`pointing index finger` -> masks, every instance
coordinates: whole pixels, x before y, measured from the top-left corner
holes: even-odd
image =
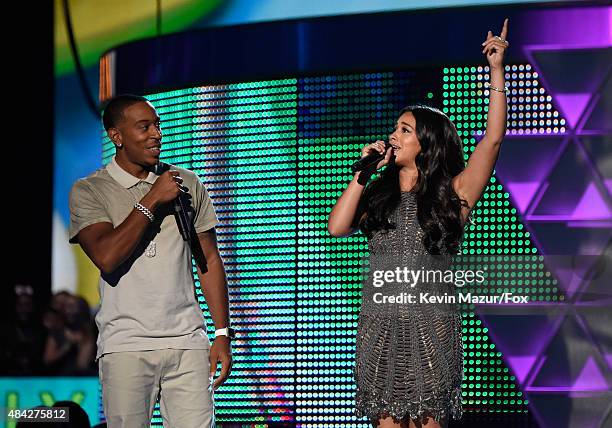
[[[509,21],[507,17],[504,21],[504,22],[500,37],[504,40],[506,40],[507,35],[508,31],[508,23]]]

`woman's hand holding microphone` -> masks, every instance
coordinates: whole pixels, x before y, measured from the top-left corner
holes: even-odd
[[[381,154],[385,154],[385,156],[376,166],[376,170],[377,170],[388,164],[393,154],[393,150],[390,146],[385,150],[386,144],[383,140],[378,140],[371,144],[364,146],[361,153],[361,159],[373,153],[377,152]]]
[[[377,163],[362,169],[359,173],[357,182],[362,185],[365,186],[370,177],[378,170],[389,163],[393,154],[392,146],[387,148],[385,142],[381,140],[378,140],[371,144],[364,146],[361,153],[361,159],[374,154],[384,155],[384,157]]]

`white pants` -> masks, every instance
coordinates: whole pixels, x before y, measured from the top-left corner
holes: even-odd
[[[191,428],[214,427],[214,405],[213,394],[209,389],[209,350],[195,350],[163,349],[162,350],[123,352],[105,354],[99,360],[99,372],[102,389],[105,416],[109,428],[149,428],[156,400],[160,397],[160,407],[164,428]]]

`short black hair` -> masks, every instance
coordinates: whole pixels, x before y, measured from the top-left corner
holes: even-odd
[[[123,111],[132,105],[139,102],[150,102],[144,97],[131,94],[121,94],[110,99],[105,105],[102,119],[105,130],[107,131],[111,128],[116,127],[117,123],[123,119]]]

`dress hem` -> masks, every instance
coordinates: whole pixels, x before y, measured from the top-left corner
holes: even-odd
[[[461,419],[463,412],[461,400],[461,389],[457,388],[446,393],[440,394],[435,394],[425,398],[421,398],[416,402],[404,401],[397,399],[390,400],[372,393],[361,391],[358,389],[355,398],[356,404],[355,411],[355,415],[359,418],[366,416],[372,421],[376,421],[384,417],[390,416],[398,420],[408,417],[413,420],[420,420],[424,417],[430,417],[439,422],[445,419],[450,415],[451,419],[457,420]],[[448,403],[447,406],[440,403]]]

